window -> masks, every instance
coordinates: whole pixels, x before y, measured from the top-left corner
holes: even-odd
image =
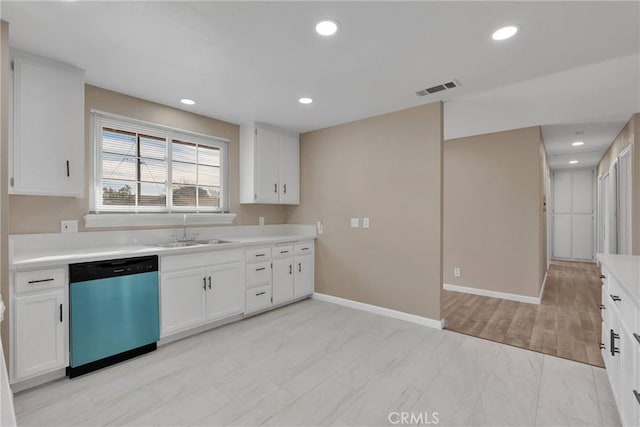
[[[226,172],[228,141],[212,137],[92,111],[93,122],[95,159],[94,163],[93,212],[156,212],[177,213],[223,212],[227,210]]]

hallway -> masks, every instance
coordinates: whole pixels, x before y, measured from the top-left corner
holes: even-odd
[[[598,269],[595,264],[578,262],[552,261],[548,273],[547,282],[540,305],[531,304],[443,290],[442,309],[449,330],[527,349],[601,367],[604,366],[599,347],[601,328],[601,320],[599,310],[601,287]]]

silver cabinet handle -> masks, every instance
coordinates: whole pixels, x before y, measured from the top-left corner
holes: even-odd
[[[309,250],[311,248],[307,247],[303,247],[305,248],[301,248],[301,251]]]
[[[612,295],[611,293],[610,297],[614,302],[621,301],[621,298],[617,295]]]
[[[290,263],[289,268],[289,274],[292,275],[292,266]]]
[[[263,257],[267,255],[264,253],[260,253],[262,254],[256,254],[255,257]]]
[[[287,250],[283,250],[285,251],[280,251],[281,254],[289,253],[289,251]]]
[[[600,275],[600,279],[604,279],[607,277],[604,275]]]
[[[602,310],[606,309],[605,305],[601,304],[599,307],[600,310]]]
[[[605,344],[603,343],[599,343],[599,348],[602,350],[606,348]]]
[[[616,347],[615,346],[615,340],[620,338],[619,334],[615,333],[613,329],[610,329],[610,346],[611,356],[615,356],[616,353],[620,353],[620,349]]]
[[[301,272],[301,263],[298,263],[298,271]]]
[[[203,288],[206,292],[206,284],[207,286],[206,281],[206,277],[203,277],[203,284],[204,282],[203,287]]]
[[[267,291],[261,291],[263,292],[256,293],[256,296],[264,295],[266,292]]]
[[[287,192],[286,188],[286,184],[283,184],[283,191],[285,195]]]
[[[56,280],[53,278],[48,278],[46,279],[33,280],[26,282],[29,284],[34,284],[46,282],[50,282]]]
[[[70,163],[68,159],[66,162],[66,171],[67,177],[70,177]]]
[[[61,303],[59,306],[59,320],[62,324],[63,320],[63,306]]]
[[[210,275],[208,278],[209,284],[209,286],[208,286],[211,291],[212,287],[212,279]]]
[[[266,270],[266,267],[261,267],[263,268],[256,268],[255,272],[256,271],[261,271]]]
[[[277,193],[277,189],[278,185],[276,182],[274,185],[274,193]]]
[[[640,394],[637,390],[633,390],[634,395],[639,404],[640,404]]]

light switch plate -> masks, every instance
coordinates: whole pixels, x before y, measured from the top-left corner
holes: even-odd
[[[78,232],[78,221],[76,220],[65,220],[61,221],[61,232],[63,233],[74,232]]]
[[[317,234],[323,234],[323,222],[321,221],[317,221],[317,225],[316,223],[317,229]]]
[[[352,228],[358,228],[359,226],[359,218],[351,218],[351,220],[350,224]]]
[[[368,229],[369,227],[369,218],[363,218],[362,220],[362,224],[363,228],[364,228]]]
[[[454,277],[461,277],[461,269],[457,267],[455,267],[454,270]]]

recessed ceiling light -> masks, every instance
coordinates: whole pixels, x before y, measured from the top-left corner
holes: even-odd
[[[572,145],[573,146],[579,146],[584,145],[584,142],[580,141],[575,141],[577,142],[573,142]]]
[[[186,105],[194,105],[195,103],[195,101],[191,99],[184,98],[180,100],[180,102]]]
[[[492,39],[498,41],[500,41],[508,39],[514,36],[518,31],[518,27],[516,26],[505,26],[495,31],[492,35]]]
[[[317,33],[323,36],[331,36],[335,34],[338,30],[338,25],[336,21],[330,20],[322,20],[316,24],[315,29]]]
[[[576,164],[579,162],[576,160],[572,160],[568,162],[571,164]]]
[[[313,99],[308,97],[301,97],[303,98],[299,98],[298,102],[302,104],[311,104],[313,101]]]

